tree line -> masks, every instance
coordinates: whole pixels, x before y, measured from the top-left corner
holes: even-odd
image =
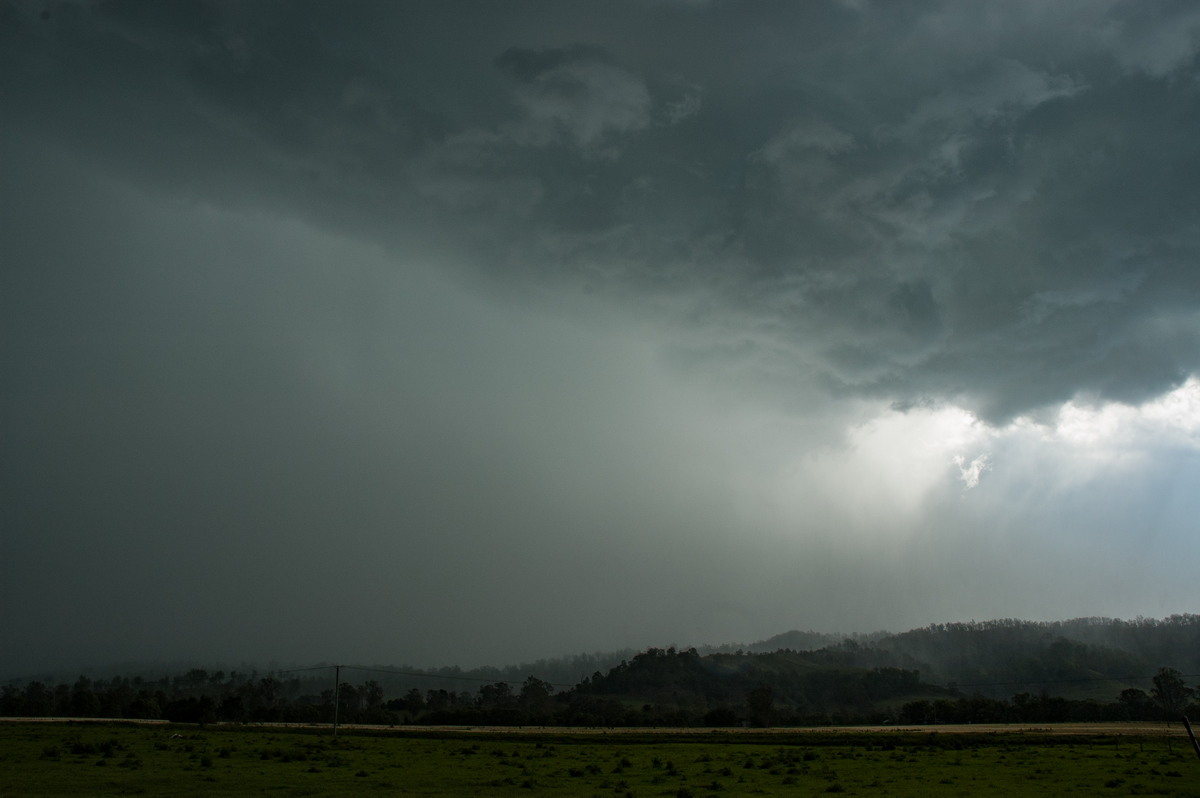
[[[977,694],[969,697],[961,696],[954,699],[921,700],[905,703],[897,715],[897,723],[909,724],[956,723],[1029,723],[1096,722],[1178,720],[1183,715],[1200,716],[1200,707],[1195,700],[1200,691],[1187,685],[1179,670],[1161,667],[1152,679],[1154,685],[1149,692],[1136,688],[1126,688],[1112,701],[1099,701],[1092,699],[1074,699],[1042,693],[1035,695],[1025,692],[1019,693],[1006,700],[990,698]]]
[[[1129,686],[1108,701],[1024,691],[1002,699],[923,682],[918,671],[887,666],[863,668],[846,665],[844,647],[814,652],[724,653],[702,656],[694,649],[648,649],[604,672],[597,671],[565,689],[530,674],[519,685],[504,681],[482,684],[475,690],[413,687],[390,698],[379,680],[333,683],[291,673],[246,674],[194,669],[172,677],[91,679],[81,676],[71,684],[48,685],[40,681],[0,687],[0,716],[159,719],[189,723],[254,722],[330,723],[336,717],[343,723],[403,724],[595,726],[770,726],[881,723],[915,724],[1157,720],[1200,715],[1196,691],[1176,668],[1160,667],[1148,692]]]

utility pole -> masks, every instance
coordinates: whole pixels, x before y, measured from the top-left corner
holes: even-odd
[[[340,681],[340,665],[335,665],[335,686],[333,694],[334,711],[333,726],[333,736],[337,737],[338,723],[339,697]]]

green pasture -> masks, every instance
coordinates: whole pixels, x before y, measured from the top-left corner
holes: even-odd
[[[924,733],[819,735],[814,733],[758,735],[524,734],[343,731],[336,739],[324,731],[279,728],[0,722],[0,796],[213,795],[319,796],[364,795],[463,796],[820,796],[832,794],[872,796],[1097,796],[1152,795],[1200,797],[1200,762],[1185,741],[1156,738],[1079,737],[1063,739],[1033,734],[943,735]]]

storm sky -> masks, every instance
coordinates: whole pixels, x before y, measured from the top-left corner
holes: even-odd
[[[1196,611],[1200,457],[1200,6],[1190,2],[740,2],[667,0],[507,2],[0,1],[0,675],[137,660],[503,664],[585,651],[758,640],[792,628],[857,633],[971,619],[1159,616]]]

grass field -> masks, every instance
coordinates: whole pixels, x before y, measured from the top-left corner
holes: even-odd
[[[435,730],[344,730],[336,739],[326,730],[222,726],[206,728],[162,724],[0,722],[0,796],[149,795],[196,796],[219,795],[318,796],[362,795],[483,796],[812,796],[833,794],[883,796],[1093,796],[1154,795],[1200,797],[1200,762],[1184,738],[1123,732],[986,731],[972,734],[925,730],[847,731],[679,734],[658,732],[556,733],[551,730],[506,733]]]

